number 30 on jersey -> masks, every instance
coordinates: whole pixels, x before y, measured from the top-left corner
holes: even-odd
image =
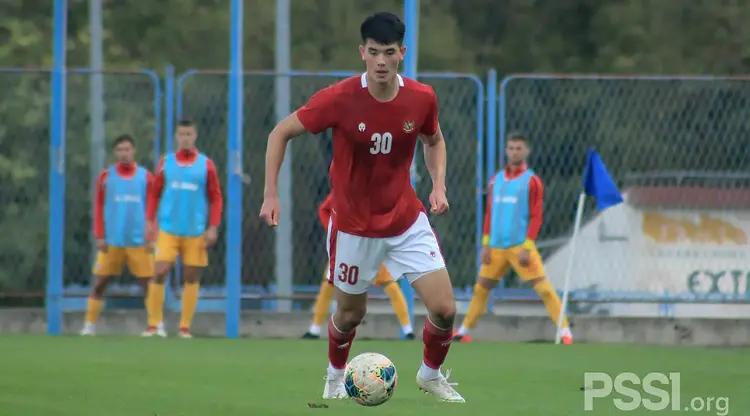
[[[392,134],[388,132],[383,133],[374,133],[371,137],[372,146],[370,148],[370,153],[374,155],[381,154],[390,154],[392,147]]]

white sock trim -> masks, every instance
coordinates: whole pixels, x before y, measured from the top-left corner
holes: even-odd
[[[340,330],[336,325],[334,320],[334,316],[333,314],[329,320],[329,323],[333,329],[337,332],[342,335],[346,335],[347,333]]]
[[[444,332],[448,332],[450,330],[448,329],[439,327],[439,326],[434,323],[431,319],[429,315],[428,314],[427,319],[432,325],[434,327],[439,330]]]

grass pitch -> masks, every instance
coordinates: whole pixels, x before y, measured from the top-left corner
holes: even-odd
[[[517,416],[644,415],[655,414],[642,408],[628,412],[617,410],[610,399],[597,399],[594,411],[584,412],[583,372],[598,371],[609,373],[633,372],[642,376],[651,372],[681,372],[681,407],[689,407],[693,397],[728,397],[729,413],[711,409],[691,409],[689,413],[708,415],[750,415],[750,358],[746,350],[647,347],[643,346],[518,344],[489,343],[455,344],[444,368],[452,368],[458,391],[466,398],[467,404],[443,404],[418,391],[414,379],[421,357],[421,341],[355,341],[352,355],[373,350],[389,356],[397,366],[399,382],[392,400],[377,408],[363,408],[351,401],[323,402],[320,398],[326,366],[327,343],[323,341],[195,339],[191,340],[100,336],[95,338],[0,335],[0,416],[249,416],[316,415],[326,416],[359,414],[436,416],[461,414],[474,416],[507,415]],[[329,408],[310,408],[310,404],[326,403]]]

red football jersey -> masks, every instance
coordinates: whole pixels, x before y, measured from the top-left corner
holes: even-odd
[[[307,131],[317,134],[329,128],[333,128],[333,160],[330,170],[331,187],[335,190],[332,203],[334,224],[338,231],[365,237],[382,238],[400,235],[410,227],[424,209],[411,185],[410,168],[419,135],[433,136],[438,128],[437,98],[432,87],[413,80],[397,76],[400,88],[396,97],[389,102],[379,102],[368,92],[366,74],[341,81],[318,92],[297,112],[297,116]]]
[[[332,204],[332,193],[329,193],[325,199],[320,206],[318,212],[320,222],[324,229],[328,229],[329,221],[331,216]]]

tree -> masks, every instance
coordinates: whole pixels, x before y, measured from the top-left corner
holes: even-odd
[[[420,71],[478,73],[494,67],[502,74],[533,73],[742,74],[749,71],[750,10],[737,1],[698,0],[684,3],[671,1],[572,0],[564,2],[525,0],[422,0],[421,5],[419,60]],[[617,177],[655,169],[748,170],[748,88],[745,81],[648,83],[629,81],[596,82],[519,80],[507,84],[504,131],[520,128],[530,134],[534,143],[534,163],[548,186],[544,237],[564,236],[569,231],[585,146],[597,145]],[[104,19],[106,134],[109,139],[126,130],[137,135],[142,164],[154,164],[153,147],[165,148],[163,76],[157,76],[167,64],[175,65],[178,75],[190,69],[225,69],[228,62],[229,2],[217,0],[156,0],[148,2],[105,2]],[[38,70],[0,72],[4,100],[0,101],[0,199],[0,227],[9,238],[0,243],[0,291],[44,289],[48,203],[49,73]],[[477,88],[471,79],[448,80],[432,78],[441,106],[441,122],[450,143],[449,191],[454,212],[435,222],[457,284],[471,284],[475,274],[476,170]],[[358,24],[370,12],[386,9],[401,11],[401,0],[320,1],[292,1],[292,63],[295,69],[315,71],[362,70],[356,47]],[[274,123],[273,76],[257,74],[246,76],[244,170],[253,180],[244,188],[245,283],[269,283],[274,280],[273,233],[255,218],[262,193],[264,140]],[[88,74],[70,73],[68,89],[65,282],[87,283],[90,258],[90,187],[88,169]],[[316,204],[324,197],[327,163],[318,137],[293,142],[295,255],[296,283],[317,283],[324,260],[323,233],[315,219]],[[44,2],[9,0],[0,3],[0,62],[7,67],[49,67],[51,63],[51,8]],[[226,170],[226,76],[219,73],[185,76],[179,86],[179,108],[200,124],[200,147]],[[273,66],[274,7],[271,0],[245,0],[245,69],[270,71]],[[86,0],[69,0],[68,62],[71,67],[85,67],[88,59],[88,11]],[[301,105],[314,91],[337,80],[331,77],[298,77],[293,79],[293,106]],[[220,243],[207,282],[223,282],[222,247]],[[429,181],[418,182],[419,195],[428,195]]]

